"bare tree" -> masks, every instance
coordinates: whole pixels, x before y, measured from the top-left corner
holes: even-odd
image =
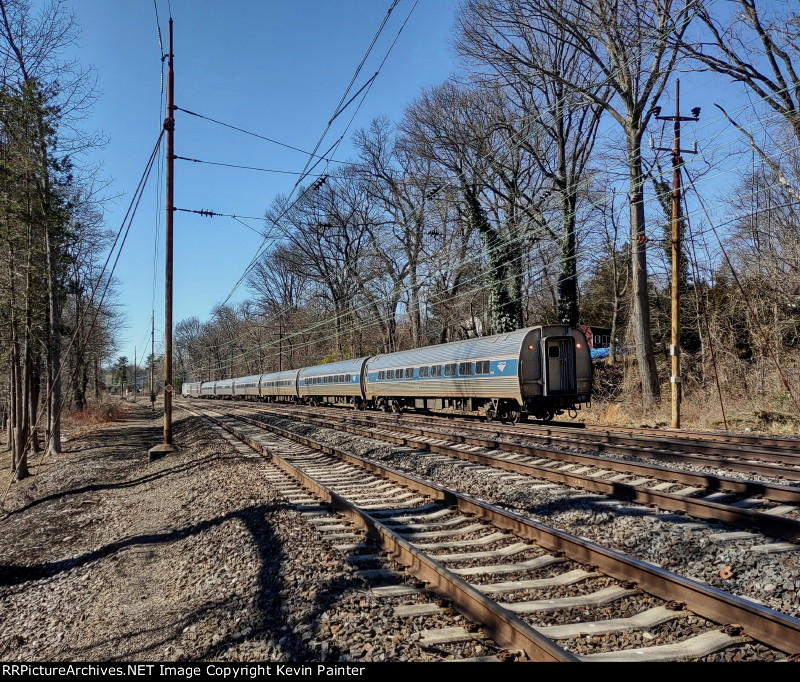
[[[632,324],[645,404],[660,399],[660,389],[651,339],[648,295],[645,220],[643,192],[647,177],[643,170],[642,139],[651,116],[651,107],[663,91],[679,55],[676,45],[684,33],[692,16],[692,3],[679,0],[541,0],[525,4],[525,16],[534,31],[541,34],[544,40],[555,39],[565,40],[596,67],[601,82],[611,88],[614,96],[610,101],[599,97],[595,88],[539,63],[538,68],[550,78],[563,81],[564,86],[604,109],[621,127],[625,138],[630,198],[631,259],[632,267]]]
[[[706,68],[729,77],[733,81],[742,83],[755,94],[763,105],[779,115],[788,127],[796,145],[800,142],[800,63],[800,13],[796,10],[788,10],[788,3],[759,3],[755,0],[733,0],[730,13],[722,21],[704,8],[698,12],[704,32],[692,39],[679,41],[680,48],[688,55]],[[756,136],[720,107],[728,120],[746,137],[751,146],[795,200],[800,201],[800,178],[784,162],[771,143],[768,147],[757,140]]]
[[[73,44],[77,36],[77,27],[63,0],[54,0],[35,12],[28,0],[0,0],[0,75],[3,87],[14,91],[24,98],[34,119],[31,152],[35,168],[31,175],[37,203],[36,220],[41,224],[45,250],[48,322],[47,338],[48,442],[51,451],[60,453],[61,379],[61,311],[64,285],[63,271],[60,265],[64,250],[65,234],[64,197],[60,195],[56,177],[58,172],[66,170],[64,156],[66,152],[92,145],[92,138],[77,132],[73,124],[93,100],[93,78],[73,61],[62,59],[63,51]],[[56,150],[54,132],[59,125],[62,136],[60,147]]]
[[[512,100],[516,114],[529,123],[529,131],[518,140],[527,150],[538,171],[547,179],[558,198],[560,218],[562,225],[558,239],[560,270],[558,278],[558,317],[561,322],[575,326],[579,321],[576,233],[578,199],[584,185],[587,166],[593,150],[599,123],[611,91],[598,77],[599,69],[593,61],[572,44],[562,25],[543,25],[541,17],[534,17],[530,11],[536,0],[470,0],[462,7],[457,20],[459,35],[457,48],[474,66],[477,76],[486,87],[498,89],[497,96]],[[595,97],[590,101],[565,83],[579,83]]]
[[[527,123],[510,114],[492,94],[479,88],[460,87],[453,79],[427,90],[408,108],[401,126],[404,142],[411,153],[435,163],[461,193],[464,215],[483,242],[486,259],[485,273],[488,292],[487,315],[491,334],[518,328],[522,325],[522,263],[526,236],[532,232],[531,225],[548,231],[540,210],[541,180],[521,143],[527,131]]]

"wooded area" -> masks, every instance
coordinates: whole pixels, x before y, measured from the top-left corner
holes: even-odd
[[[97,184],[92,170],[74,164],[74,156],[99,143],[99,138],[80,129],[79,120],[93,103],[93,76],[74,62],[63,59],[64,50],[72,44],[78,32],[64,1],[56,1],[36,11],[26,0],[0,0],[0,161],[0,242],[3,248],[0,301],[0,363],[5,381],[0,396],[0,420],[7,433],[7,446],[12,452],[12,468],[18,480],[28,476],[28,455],[42,450],[61,451],[60,421],[66,403],[68,409],[83,410],[91,394],[99,399],[101,388],[100,366],[114,343],[111,337],[114,314],[108,304],[98,310],[100,298],[94,295],[109,283],[101,278],[101,263],[110,241],[102,225],[102,216],[96,196]]]
[[[357,157],[304,187],[298,198],[277,197],[266,212],[265,253],[249,271],[250,301],[217,307],[209,321],[183,320],[176,326],[176,363],[184,379],[216,379],[389,351],[552,322],[611,327],[610,365],[624,366],[625,381],[614,380],[609,396],[646,408],[658,401],[668,375],[670,272],[670,159],[647,148],[647,138],[661,134],[653,107],[671,105],[672,85],[679,70],[686,85],[703,72],[717,72],[719,87],[739,87],[749,103],[733,112],[712,110],[687,135],[700,140],[700,153],[684,166],[685,204],[681,317],[685,391],[705,402],[765,395],[773,408],[796,406],[800,286],[798,279],[798,187],[800,127],[798,69],[800,14],[793,5],[742,0],[701,4],[674,0],[466,0],[457,15],[453,38],[463,69],[442,84],[423,91],[398,122],[380,118],[356,133]],[[724,198],[698,195],[693,181],[701,176],[735,178],[736,191]],[[703,141],[709,118],[727,125],[732,142]]]

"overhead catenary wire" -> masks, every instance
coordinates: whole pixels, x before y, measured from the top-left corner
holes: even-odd
[[[283,337],[283,341],[310,333],[330,325],[334,318],[327,317],[313,323],[302,329]],[[454,301],[461,297],[471,296],[478,292],[488,289],[489,284],[466,290],[453,296],[431,302],[438,305]],[[235,361],[240,360],[261,351],[276,347],[279,342],[271,341],[230,358]],[[337,337],[334,333],[323,337],[317,337],[312,340],[294,347],[295,350],[332,340]],[[351,333],[357,329],[361,329],[380,324],[380,320],[366,322],[362,321],[355,322],[355,326],[340,330],[344,333]],[[479,281],[486,276],[488,270],[484,269],[476,273],[474,277],[462,280],[461,285],[467,285]],[[741,220],[745,214],[739,214],[719,224],[723,226],[733,224]],[[349,311],[350,315],[369,308],[372,304],[367,302]],[[238,343],[235,339],[219,346],[222,349]],[[796,202],[787,202],[786,204],[776,205],[771,208],[795,205]],[[274,323],[276,318],[260,324],[259,327],[265,328],[270,322]],[[525,254],[520,254],[513,262],[525,258]],[[539,270],[540,274],[546,272],[546,266]],[[462,266],[476,260],[468,259]],[[193,366],[186,369],[193,370],[199,369]],[[428,283],[423,277],[422,286]],[[693,214],[687,211],[687,217]],[[409,286],[402,288],[407,291]],[[430,279],[436,276],[432,273]],[[694,213],[700,212],[697,208]],[[379,303],[384,299],[378,299]]]
[[[372,40],[334,110],[334,114],[320,136],[307,161],[302,171],[303,174],[310,173],[320,160],[310,168],[309,167],[314,158],[318,158],[316,154],[331,127],[333,118],[342,111],[342,106],[385,26],[392,12],[400,0],[393,0],[382,21],[375,33]],[[223,306],[227,303],[241,284],[246,278],[260,258],[267,240],[265,239],[236,283],[231,291],[226,297]],[[293,185],[286,202],[291,202],[278,218],[274,221],[277,227],[277,221],[293,207],[302,196],[302,193],[293,203],[291,200],[295,192],[307,175],[301,175]],[[342,134],[327,151],[323,154],[323,158],[330,154],[333,149],[337,147],[343,138]],[[392,43],[378,70],[377,74],[397,41],[399,34]],[[373,78],[365,92],[364,98],[376,80]],[[405,26],[411,13],[410,12],[400,30]],[[411,11],[415,8],[418,0],[416,0]]]
[[[266,238],[263,243],[249,263],[241,277],[237,281],[231,291],[226,297],[222,304],[222,306],[226,305],[235,292],[248,275],[260,258],[264,252],[266,241]],[[298,201],[292,202],[273,222],[277,227],[277,221],[281,219],[297,202]],[[416,1],[414,6],[403,24],[394,41],[388,50],[390,51],[398,39],[401,32],[411,15],[411,13],[416,5]],[[292,194],[302,180],[302,176],[295,184],[292,190]],[[614,74],[609,74],[600,84],[603,82],[607,82]],[[316,152],[322,139],[323,139],[326,133],[324,133],[314,150]],[[663,34],[665,36],[669,35],[670,30],[665,30]],[[343,136],[334,144],[338,146]],[[307,163],[304,171],[308,169],[308,163]],[[382,66],[386,59],[386,56],[381,65]],[[521,144],[521,140],[517,145],[517,147]],[[341,101],[343,101],[345,96],[344,94]],[[290,199],[292,195],[290,192]],[[512,151],[510,148],[509,153]],[[320,162],[318,161],[315,166]],[[689,22],[689,19],[685,20]],[[309,164],[311,160],[309,159]],[[387,56],[388,58],[388,51]]]
[[[588,203],[589,208],[602,204],[618,196],[626,196],[627,190],[623,188],[611,192],[599,197]],[[726,171],[719,175],[724,175],[733,172],[747,165],[742,163],[742,165]],[[512,240],[513,244],[527,238],[526,234],[522,234],[516,239]],[[482,254],[474,257],[471,261],[477,263],[482,259]],[[696,164],[696,160],[702,155],[698,155],[698,157],[694,157],[691,162]],[[269,320],[262,324],[266,325],[275,320],[273,316],[273,320]],[[784,153],[788,150],[782,150],[777,153]],[[229,344],[235,343],[232,340]],[[283,314],[278,312],[278,315]]]
[[[210,117],[175,105],[174,109],[195,117],[209,121],[214,123],[243,133],[266,141],[276,145],[318,158],[324,159],[325,157],[316,155],[306,150],[277,140],[269,137]],[[344,163],[346,162],[329,159],[334,163]]]
[[[182,160],[197,163],[232,168],[256,171],[271,173],[293,175],[301,175],[301,171],[293,171],[277,169],[269,169],[244,165],[211,161],[175,155],[175,160]],[[318,174],[311,177],[320,177],[324,174]],[[306,176],[307,178],[310,174]]]

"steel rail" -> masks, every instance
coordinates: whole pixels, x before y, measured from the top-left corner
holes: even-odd
[[[399,435],[395,436],[364,428],[343,424],[337,425],[328,420],[288,411],[276,411],[248,406],[244,408],[256,413],[291,414],[292,418],[302,422],[325,428],[331,428],[359,436],[446,455],[492,467],[533,476],[538,478],[645,505],[651,505],[668,511],[684,513],[696,518],[724,523],[739,528],[750,530],[755,529],[767,535],[791,541],[800,541],[800,520],[712,501],[688,497],[615,481],[607,481],[586,475],[561,471],[538,465],[508,460],[498,456],[467,451],[456,447],[431,443]],[[786,497],[786,501],[798,502],[800,490],[781,485],[779,489]],[[552,455],[552,451],[541,449],[539,453],[543,456]],[[508,450],[513,451],[513,444],[509,444]],[[765,484],[752,483],[757,487]],[[592,463],[597,469],[602,466]]]
[[[413,575],[426,583],[428,588],[451,601],[457,610],[467,617],[482,624],[484,630],[499,644],[510,649],[522,651],[528,660],[547,662],[577,662],[579,658],[539,633],[534,628],[427,555],[380,521],[285,459],[276,452],[243,434],[221,420],[206,414],[203,415],[263,455],[268,456],[280,468],[355,524],[363,528],[381,549],[389,553]],[[421,480],[410,486],[446,506],[453,506],[453,501],[445,489],[423,485]],[[382,472],[385,478],[407,486],[411,481],[406,475],[390,470]],[[328,454],[337,454],[316,441],[293,438],[291,439]]]
[[[352,453],[242,415],[221,413],[217,410],[219,414],[267,431],[310,448],[336,457],[450,505],[460,511],[483,519],[526,540],[532,541],[549,551],[561,552],[568,558],[581,564],[594,566],[603,573],[618,580],[635,582],[638,589],[664,600],[682,602],[689,611],[718,623],[736,623],[742,625],[746,634],[752,638],[789,654],[796,654],[800,648],[800,620],[751,601],[684,577],[584,539],[545,525],[528,518],[417,477],[367,460]],[[218,419],[212,420],[249,445],[255,442]],[[263,446],[256,443],[256,450],[265,451]],[[395,556],[401,559],[408,557],[402,553]],[[357,518],[372,517],[363,513]]]
[[[728,491],[735,494],[751,496],[760,495],[765,499],[777,502],[800,504],[800,487],[741,479],[725,476],[694,472],[653,464],[612,459],[586,453],[576,453],[546,446],[530,445],[506,441],[478,435],[470,435],[433,428],[406,425],[399,421],[388,419],[384,421],[373,416],[326,413],[326,420],[291,410],[276,410],[271,407],[256,407],[246,406],[246,408],[278,415],[290,414],[300,421],[314,420],[316,425],[327,426],[331,417],[339,422],[372,427],[392,429],[425,437],[431,437],[528,456],[539,457],[630,474],[636,474],[666,481],[700,487],[714,491]]]
[[[551,435],[552,427],[546,427],[547,435],[525,430],[518,425],[508,430],[502,430],[474,420],[463,420],[463,425],[471,430],[481,432],[493,437],[526,438],[539,441],[544,445],[566,445],[619,455],[631,455],[663,461],[689,464],[699,466],[722,468],[750,475],[761,475],[794,480],[800,480],[800,468],[790,468],[783,465],[783,460],[773,463],[752,461],[748,456],[740,451],[726,451],[726,456],[715,456],[704,454],[694,454],[654,448],[652,441],[642,439],[636,444],[612,444],[604,440],[584,438],[585,431],[570,429],[558,432],[566,435]],[[384,416],[384,418],[398,424],[404,423],[434,425],[440,420],[438,415],[434,417],[408,414],[401,416]],[[334,408],[329,408],[333,412],[342,412]],[[684,450],[692,450],[687,446]]]
[[[555,433],[566,433],[579,431],[590,432],[600,432],[610,435],[628,434],[645,436],[647,438],[664,438],[680,440],[709,441],[713,444],[731,445],[739,444],[764,448],[782,448],[800,450],[800,436],[786,436],[742,434],[689,430],[680,430],[644,427],[609,426],[582,422],[552,421],[547,422],[533,420],[515,425],[514,430],[522,428],[538,429]],[[484,418],[474,415],[469,415],[441,412],[432,412],[428,414],[451,421],[462,422],[478,422]]]
[[[741,434],[732,434],[717,432],[690,430],[665,430],[663,434],[652,428],[615,426],[612,430],[607,426],[596,424],[586,424],[584,428],[588,431],[610,431],[622,433],[629,433],[643,435],[665,435],[671,437],[720,442],[739,443],[743,444],[770,447],[782,447],[800,449],[800,436],[785,436]]]

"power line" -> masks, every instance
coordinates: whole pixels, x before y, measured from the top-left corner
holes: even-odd
[[[325,157],[317,156],[311,152],[246,129],[197,113],[181,107],[175,106],[175,111],[181,111],[189,115],[197,117],[214,123],[243,133],[266,141],[276,145],[318,158],[324,159]],[[339,161],[331,159],[329,160],[334,163],[346,163],[343,161]]]
[[[293,171],[274,169],[269,169],[263,168],[229,163],[217,162],[186,157],[176,155],[174,159],[204,164],[225,167],[257,171],[270,173],[294,175],[302,175],[302,173],[298,171]],[[320,177],[324,174],[317,174],[310,177]]]
[[[230,298],[241,283],[247,275],[257,261],[260,256],[263,252],[264,245],[262,243],[262,247],[260,247],[258,251],[245,270],[244,274],[239,279],[231,292],[226,298],[222,305],[225,305]],[[290,208],[296,204],[297,200],[295,200],[292,204],[285,209],[278,218],[273,221],[274,224],[277,225],[277,220],[279,220],[287,213]],[[351,81],[351,83],[347,90],[346,89],[345,93],[340,100],[340,107],[342,102],[343,102],[347,95],[347,93],[355,80],[355,76]],[[319,147],[319,145],[327,132],[328,128],[329,130],[330,125],[329,125],[321,137],[320,140],[314,150],[314,154]],[[402,26],[397,36],[392,44],[392,48],[393,47],[399,37],[400,33],[401,31],[402,33]],[[304,172],[308,170],[308,163],[310,163],[311,159],[309,159],[309,161],[306,165]],[[292,192],[294,192],[294,190],[302,179],[302,178],[295,184],[295,188],[293,188]],[[385,62],[387,57],[388,57],[388,51],[386,57],[384,57],[384,60],[381,65]],[[333,144],[337,145],[339,145],[338,144],[341,139],[341,138],[335,143]],[[406,23],[411,14],[411,11],[406,19]],[[393,9],[394,5],[396,5],[396,1],[389,10]],[[665,30],[664,35],[666,35],[670,32]],[[338,116],[339,107],[337,107],[337,114]],[[356,71],[360,70],[361,66],[362,65],[360,65],[358,70]],[[364,61],[362,58],[362,63],[363,65]],[[509,153],[513,150],[509,149]],[[414,6],[415,8],[416,6],[416,2]],[[405,21],[403,25],[404,27],[405,25]],[[391,46],[389,50],[390,52],[391,50]],[[413,6],[412,8],[412,13],[413,11]],[[373,39],[373,45],[374,43],[374,39]],[[369,49],[371,50],[371,45]],[[518,134],[521,135],[521,132]],[[379,31],[381,30],[380,28]],[[362,101],[363,103],[363,98]],[[300,198],[299,196],[298,199]],[[266,243],[266,238],[265,241]]]
[[[284,340],[310,333],[319,328],[330,324],[333,319],[332,317],[327,317],[293,333],[283,339]],[[489,288],[489,283],[485,285],[470,289],[446,298],[430,302],[439,305],[450,302],[462,297],[473,295],[478,292],[483,291]],[[238,355],[232,357],[233,360],[239,360],[245,358],[254,354],[255,352],[275,347],[276,342],[272,341],[256,347]],[[335,333],[325,337],[317,338],[294,347],[300,349],[315,344],[324,342],[335,338]],[[354,332],[357,324],[359,328],[367,328],[379,324],[380,320],[376,320],[372,322],[357,321],[354,326],[345,329],[340,331],[347,332]],[[470,284],[483,279],[490,270],[483,269],[470,279],[462,280],[461,285]],[[372,306],[375,301],[365,303],[349,311],[352,313],[357,313],[361,310],[365,310]],[[720,224],[722,226],[734,223],[740,220],[744,214],[734,216],[734,217]],[[431,274],[427,279],[423,278],[419,286],[425,286],[430,283],[435,274]],[[225,348],[231,345],[236,345],[238,342],[234,340],[220,346],[220,348]],[[258,326],[264,329],[268,323],[276,321],[274,315],[273,318]],[[790,202],[780,206],[773,206],[772,209],[784,206],[795,205],[797,202]],[[524,259],[527,254],[520,254],[513,262]],[[461,265],[465,265],[480,259],[472,258],[474,259],[468,259]],[[541,274],[546,274],[547,270],[547,265],[538,271]],[[407,285],[402,288],[406,292],[411,288]],[[703,235],[704,231],[699,233],[695,232],[693,236]],[[378,303],[386,299],[377,299]],[[731,199],[726,198],[725,204]],[[687,217],[692,214],[687,211]],[[194,370],[194,367],[190,367],[189,370]],[[618,194],[625,194],[622,191]],[[772,186],[778,186],[778,183]]]
[[[596,200],[589,202],[589,208],[596,206],[609,199],[609,195],[597,198]],[[628,190],[623,188],[623,189],[613,191],[610,195],[612,199],[617,196],[626,196]],[[743,167],[748,164],[744,164],[741,166],[730,169],[712,177],[713,178],[728,174],[737,170],[738,168]],[[511,243],[521,242],[523,239],[527,238],[527,234],[521,233],[519,237],[514,239]],[[467,262],[474,262],[476,263],[482,259],[483,255],[479,255],[471,259]],[[792,150],[781,150],[776,153],[785,153]],[[660,250],[660,246],[655,246],[652,248]],[[271,320],[267,320],[264,324],[268,324]],[[319,283],[324,283],[328,278]],[[228,299],[222,304],[224,306]],[[585,182],[589,182],[588,178]],[[577,215],[576,211],[575,215]]]
[[[291,198],[304,178],[320,163],[321,159],[309,169],[309,165],[316,154],[323,140],[330,129],[333,119],[341,110],[342,105],[359,73],[387,22],[391,13],[398,4],[399,0],[393,1],[374,36],[351,80],[337,105],[335,113],[327,125],[310,155],[301,175],[295,183],[290,193],[287,202]],[[263,253],[267,240],[266,237],[241,276],[223,302],[223,306],[228,302],[238,288],[255,266]],[[323,158],[339,145],[375,81],[374,76],[370,81],[362,99],[344,132],[324,154]],[[387,59],[419,1],[415,0],[414,4],[383,59],[375,75],[377,76]],[[307,187],[297,199],[293,202],[272,222],[278,228],[278,221],[309,191]],[[326,169],[329,162],[326,160]]]

